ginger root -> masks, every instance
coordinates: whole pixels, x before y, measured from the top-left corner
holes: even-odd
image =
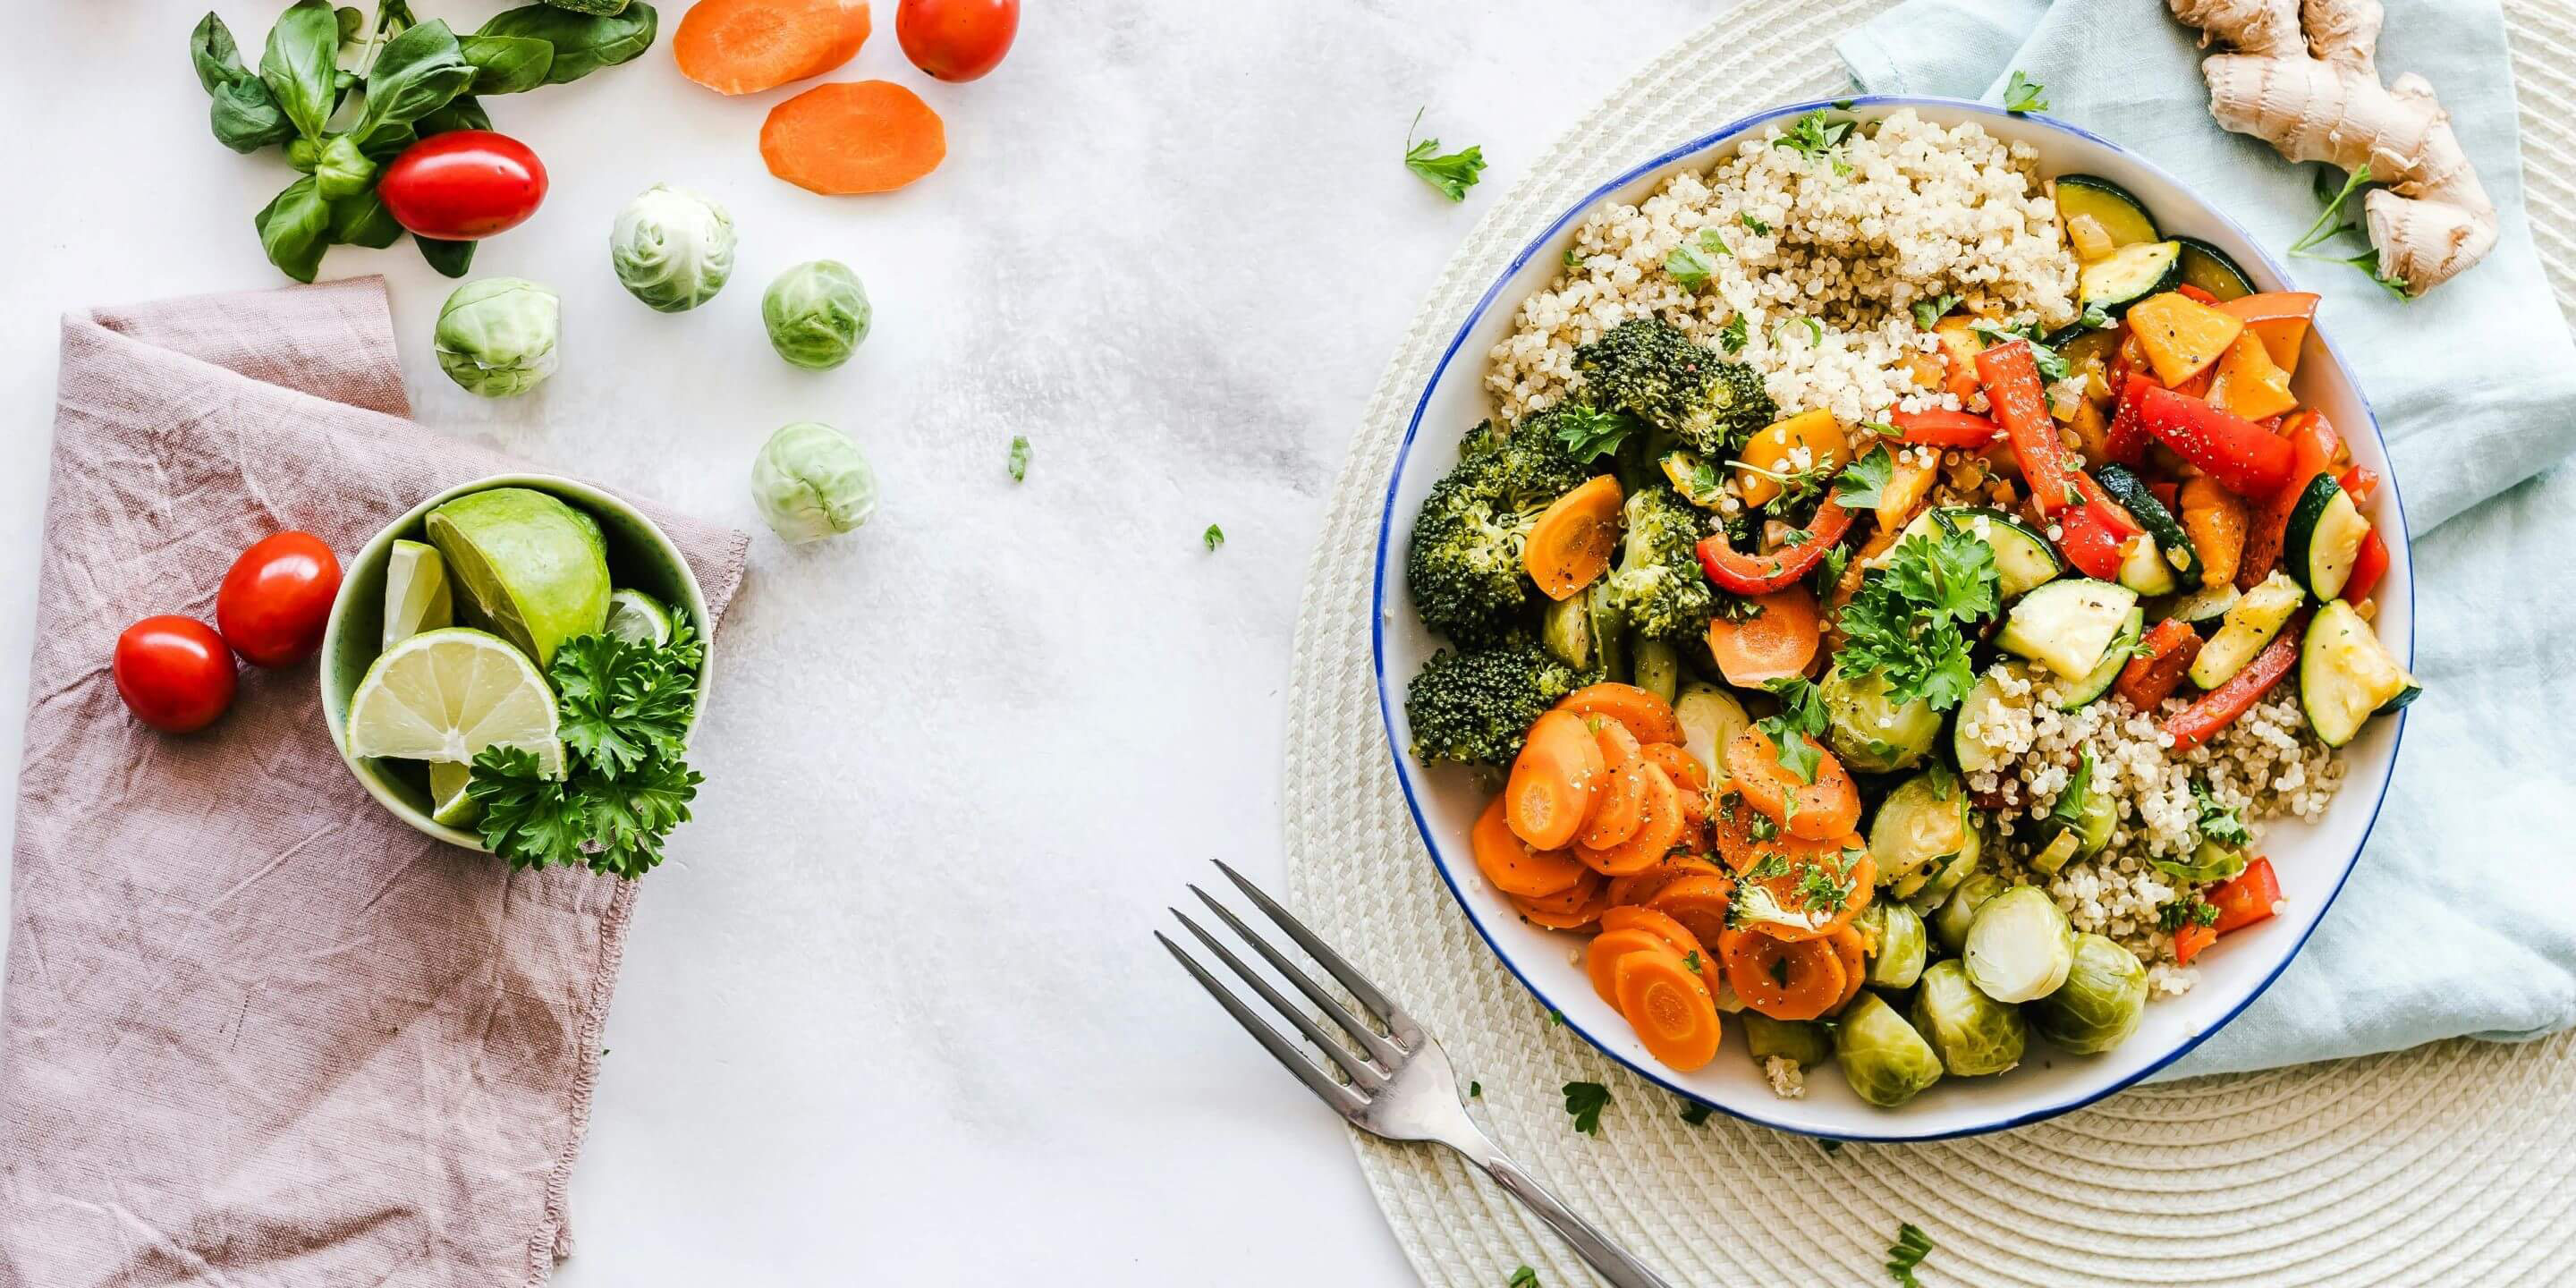
[[[2373,63],[2384,12],[2377,0],[2167,0],[2174,16],[2233,51],[2211,55],[2202,64],[2214,116],[2225,129],[2262,138],[2292,162],[2320,161],[2351,172],[2367,164],[2371,180],[2386,183],[2364,197],[2364,232],[2378,253],[2379,275],[2417,296],[2479,262],[2497,242],[2498,214],[2460,146],[2429,82],[2410,72],[2383,87]]]

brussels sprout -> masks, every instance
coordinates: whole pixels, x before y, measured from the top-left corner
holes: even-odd
[[[868,334],[873,312],[860,280],[846,265],[822,259],[792,267],[772,282],[763,296],[762,316],[774,349],[789,363],[811,369],[829,369],[844,363]]]
[[[817,422],[800,422],[783,427],[768,440],[756,459],[751,474],[754,501],[778,537],[791,543],[809,542],[854,529],[864,523],[875,507],[878,489],[874,472],[855,443],[839,431]]]
[[[1935,868],[1927,868],[1921,885],[1910,895],[1900,897],[1916,912],[1927,917],[1932,916],[1947,900],[1978,868],[1981,845],[1972,845]]]
[[[1742,1013],[1741,1018],[1748,1047],[1756,1064],[1775,1056],[1788,1058],[1803,1066],[1819,1064],[1832,1056],[1832,1041],[1824,1025],[1811,1021],[1782,1021],[1749,1010]]]
[[[1911,1010],[1911,1023],[1940,1057],[1947,1073],[1959,1076],[1979,1076],[2004,1072],[2019,1063],[2026,1047],[2027,1027],[2020,1012],[1991,998],[1977,988],[1958,959],[1946,959],[1923,971]]]
[[[441,368],[465,390],[486,397],[515,396],[535,387],[556,370],[560,332],[559,297],[543,286],[518,278],[491,278],[466,283],[450,295],[440,311],[433,342]]]
[[[1875,945],[1868,959],[1865,982],[1876,987],[1898,989],[1913,987],[1926,964],[1929,939],[1923,920],[1911,907],[1899,902],[1883,899],[1874,901],[1860,916],[1865,935],[1874,937]]]
[[[1723,758],[1724,748],[1751,723],[1749,714],[1738,700],[1723,687],[1694,681],[1682,684],[1673,705],[1676,719],[1684,734],[1683,747],[1708,770],[1713,785],[1722,785],[1728,780]]]
[[[1630,646],[1634,681],[1637,686],[1655,694],[1669,704],[1678,696],[1680,669],[1679,653],[1672,644],[1664,640],[1638,636],[1633,639]]]
[[[1918,763],[1937,741],[1943,722],[1927,701],[1919,700],[1900,705],[1888,701],[1885,675],[1875,672],[1852,672],[1836,662],[1819,688],[1828,713],[1827,740],[1847,766],[1866,772],[1894,772]]]
[[[2064,982],[2071,968],[2073,935],[2066,916],[2047,892],[2035,886],[2021,885],[2001,893],[1977,909],[1961,955],[1968,975],[1980,991],[1997,1001],[2017,1004],[2050,994]]]
[[[2180,861],[2162,858],[2151,859],[2151,864],[2162,873],[2187,883],[2201,884],[2230,880],[2242,872],[2248,861],[2247,852],[2203,837],[2198,842],[2189,861]]]
[[[735,264],[736,234],[728,213],[711,199],[684,189],[655,184],[628,203],[614,222],[610,246],[612,265],[617,277],[635,297],[657,311],[681,313],[715,296],[728,280]]]
[[[2132,951],[2099,934],[2087,933],[2075,937],[2072,966],[2064,983],[2055,991],[2025,1007],[2031,1027],[2053,1044],[2077,1054],[2096,1054],[2113,1048],[2134,1032],[2143,1015],[2149,989],[2146,969]]]
[[[1837,1061],[1854,1092],[1867,1102],[1880,1107],[1899,1106],[1940,1079],[1944,1070],[1939,1056],[1915,1029],[1882,999],[1864,989],[1844,1013],[1834,1030]]]
[[[1965,854],[1972,864],[1981,844],[1972,823],[1966,790],[1953,773],[1937,767],[1901,783],[1880,805],[1869,830],[1869,847],[1879,878],[1900,898],[1916,894],[1943,869],[1935,864]]]
[[[1982,905],[2004,891],[2008,883],[1993,873],[1976,873],[1961,882],[1932,916],[1930,923],[1936,939],[1951,953],[1955,954],[1963,950],[1975,918]]]

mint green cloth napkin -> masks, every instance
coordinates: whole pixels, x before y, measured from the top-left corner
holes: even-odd
[[[1863,92],[1999,99],[2012,70],[2043,85],[2048,114],[2144,155],[2226,210],[2308,290],[2323,293],[2322,322],[2357,372],[2389,445],[2415,546],[2418,672],[2429,692],[2411,708],[2393,786],[2357,869],[2311,942],[2256,1004],[2161,1077],[2178,1077],[2374,1053],[2461,1035],[2503,1040],[2534,1038],[2576,1023],[2576,551],[2576,469],[2561,464],[2576,445],[2576,349],[2548,288],[2527,224],[2512,78],[2500,10],[2489,0],[2391,3],[2378,57],[2384,79],[2412,70],[2430,79],[2503,219],[2499,244],[2487,260],[2416,301],[2394,301],[2358,269],[2284,254],[2316,216],[2315,165],[2292,166],[2259,140],[2222,131],[2209,115],[2196,35],[2151,0],[1912,0],[1849,34],[1836,46]],[[2357,790],[2337,807],[2369,808]]]

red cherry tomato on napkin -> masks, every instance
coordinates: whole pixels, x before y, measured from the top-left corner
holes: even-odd
[[[214,629],[194,619],[174,614],[142,618],[118,637],[111,668],[114,681],[129,710],[146,725],[166,733],[189,733],[203,728],[224,714],[236,690],[234,655]]]
[[[900,0],[896,21],[896,36],[907,57],[924,72],[942,81],[961,82],[976,80],[992,71],[1003,59],[1013,43],[1019,22],[1020,0]]]
[[[493,131],[454,130],[424,138],[400,154],[386,169],[377,190],[395,221],[416,235],[444,240],[472,240],[492,236],[525,221],[538,207],[549,189],[546,168],[526,145]]]
[[[217,621],[225,641],[247,662],[262,667],[284,667],[301,662],[317,650],[343,574],[329,546],[309,533],[288,530],[254,543],[238,557],[225,577],[217,600]]]

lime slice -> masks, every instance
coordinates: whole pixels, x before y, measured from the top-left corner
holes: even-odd
[[[348,742],[351,754],[464,764],[489,745],[511,745],[531,751],[549,774],[560,773],[563,757],[554,692],[526,655],[493,634],[453,626],[416,634],[386,650],[370,667],[350,700]]]
[[[660,647],[668,642],[673,632],[671,617],[667,608],[648,594],[632,589],[621,588],[612,592],[604,630],[629,641]]]
[[[423,631],[453,625],[453,598],[443,559],[435,548],[423,542],[397,539],[392,546],[387,567],[382,649]]]
[[[428,766],[433,821],[445,826],[458,827],[470,826],[480,815],[480,805],[465,795],[465,790],[471,774],[470,765],[446,762],[433,762]]]
[[[469,623],[485,626],[515,644],[544,668],[564,640],[601,630],[610,592],[604,541],[598,523],[549,494],[525,488],[496,488],[459,497],[432,510],[426,518],[427,537],[442,555],[461,596],[460,607]]]

